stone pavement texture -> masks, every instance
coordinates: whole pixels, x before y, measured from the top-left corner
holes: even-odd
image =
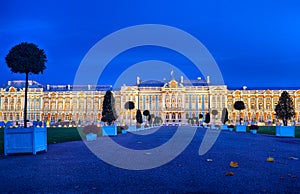
[[[133,171],[119,168],[109,165],[101,160],[91,152],[83,141],[69,142],[49,145],[47,153],[41,152],[36,155],[24,154],[0,156],[0,193],[300,193],[300,160],[293,160],[289,157],[300,158],[300,139],[292,138],[279,138],[267,135],[255,135],[246,133],[222,132],[213,146],[205,155],[199,156],[198,151],[206,129],[198,128],[192,141],[189,145],[180,155],[170,162],[154,169]],[[143,135],[127,133],[113,138],[115,142],[133,149],[147,149],[158,146],[172,137],[177,127],[163,127],[150,135]],[[236,161],[240,164],[238,168],[231,168],[229,165],[231,161]],[[275,161],[271,163],[266,161],[269,156],[274,157]],[[234,172],[234,176],[225,176],[226,172]],[[94,142],[103,140],[103,136]]]

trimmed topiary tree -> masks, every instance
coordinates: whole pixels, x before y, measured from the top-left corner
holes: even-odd
[[[275,110],[277,118],[282,119],[284,126],[288,126],[287,125],[288,120],[293,118],[295,116],[295,112],[293,102],[289,95],[287,91],[283,91],[279,99],[279,101],[275,108]]]
[[[43,73],[43,72],[46,68],[45,64],[47,61],[45,53],[43,49],[39,49],[38,46],[32,43],[22,42],[11,49],[5,58],[7,64],[13,73],[25,73],[26,76],[25,87],[24,112],[24,128],[27,128],[27,101],[28,81],[28,77],[30,73],[36,74]]]
[[[143,115],[147,117],[147,116],[151,115],[150,114],[149,110],[145,110],[144,112],[143,110]]]
[[[203,114],[200,113],[199,115],[199,119],[202,119],[203,118]]]
[[[138,109],[136,113],[136,119],[137,123],[142,124],[143,122],[142,114],[141,113],[140,109]]]
[[[245,109],[245,105],[243,101],[237,101],[234,103],[234,107],[235,109],[240,111],[240,126],[241,124],[242,119],[241,116],[241,110],[244,110]]]
[[[117,118],[117,117],[115,109],[115,100],[112,92],[110,90],[108,91],[107,91],[104,97],[104,99],[102,109],[102,116],[101,121],[105,122],[109,125],[111,125]]]
[[[132,111],[135,107],[134,102],[130,101],[129,101],[125,103],[124,107],[126,110],[130,110],[130,126],[131,124],[131,118],[132,120],[131,115],[131,109]]]

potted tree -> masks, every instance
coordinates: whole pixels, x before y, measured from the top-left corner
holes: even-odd
[[[135,125],[131,126],[131,118],[132,120],[131,109],[132,111],[135,107],[135,106],[134,102],[130,101],[129,101],[125,103],[124,107],[126,110],[130,110],[130,117],[129,130],[133,130],[132,131],[136,130],[136,126]]]
[[[143,110],[143,115],[145,116],[147,121],[148,121],[148,116],[149,118],[150,114],[149,110],[145,110],[144,112]],[[146,124],[145,127],[146,128],[149,126]]]
[[[7,64],[13,73],[25,73],[26,77],[25,82],[24,109],[23,118],[24,124],[24,128],[10,128],[12,129],[5,128],[4,133],[4,152],[6,156],[9,153],[22,153],[31,152],[34,154],[39,151],[47,150],[47,131],[46,127],[42,127],[38,128],[34,126],[27,128],[27,106],[28,84],[28,78],[30,73],[37,74],[42,73],[46,68],[45,64],[47,61],[45,53],[43,49],[39,49],[38,46],[32,43],[22,42],[11,49],[5,58]]]
[[[116,112],[115,109],[115,100],[113,94],[109,89],[105,94],[102,108],[103,108],[102,112],[102,116],[101,121],[106,123],[106,126],[103,126],[102,129],[102,135],[105,136],[113,136],[117,135],[117,128],[114,124],[114,122],[117,118]]]
[[[142,125],[143,121],[142,115],[140,109],[138,109],[136,113],[136,118],[137,124],[136,125],[136,129],[140,130],[144,130],[143,129],[144,126]]]
[[[241,121],[242,121],[241,115],[241,111],[245,109],[245,105],[243,101],[237,101],[234,103],[234,107],[237,111],[238,109],[240,113],[240,121],[239,125],[236,126],[236,132],[246,132],[246,125],[242,125]]]
[[[125,103],[124,107],[126,110],[130,110],[130,126],[131,124],[131,118],[132,120],[131,116],[132,118],[131,113],[131,109],[132,111],[135,107],[135,106],[134,102],[130,101],[129,101]]]
[[[276,125],[276,136],[283,137],[295,137],[295,126],[287,126],[288,122],[288,120],[293,118],[295,114],[295,112],[292,99],[290,97],[287,91],[283,91],[279,99],[279,101],[275,108],[276,115],[279,120],[280,118],[283,122],[284,126],[280,126]]]
[[[222,111],[221,120],[221,122],[224,124],[221,126],[221,130],[228,130],[228,125],[227,127],[226,123],[228,120],[228,112],[227,108],[224,107]]]

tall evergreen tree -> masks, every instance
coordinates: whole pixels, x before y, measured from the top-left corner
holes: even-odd
[[[39,49],[38,46],[32,43],[22,42],[11,49],[5,58],[7,64],[13,73],[25,73],[26,77],[25,82],[25,89],[24,110],[24,128],[27,128],[27,102],[28,82],[28,77],[30,73],[36,74],[43,73],[43,72],[46,68],[45,64],[47,61],[45,53],[43,49]]]
[[[223,108],[222,113],[221,120],[224,125],[228,120],[228,112],[227,108]]]
[[[287,91],[283,91],[279,99],[279,101],[275,108],[276,116],[280,119],[282,119],[284,126],[288,126],[287,125],[288,120],[294,117],[295,116],[295,112],[292,99],[291,100],[290,96]]]
[[[136,113],[136,119],[137,123],[142,124],[143,122],[142,114],[141,113],[140,109],[138,109]]]
[[[208,124],[209,122],[210,124],[210,113],[206,113],[204,122]]]
[[[117,115],[115,109],[115,100],[112,92],[111,91],[107,91],[104,97],[104,99],[102,109],[102,116],[101,121],[106,122],[110,125],[117,119]]]

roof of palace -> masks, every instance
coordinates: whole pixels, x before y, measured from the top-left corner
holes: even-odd
[[[206,81],[201,79],[196,79],[198,80],[183,80],[183,86],[206,86],[208,85]]]
[[[165,83],[165,82],[160,81],[156,80],[146,80],[148,81],[144,81],[137,85],[140,87],[163,87]]]
[[[204,80],[199,79],[193,80],[183,80],[183,82],[182,83],[177,81],[173,79],[173,80],[170,81],[175,81],[175,82],[183,85],[184,86],[207,86],[207,82]],[[171,83],[169,82],[154,80],[146,80],[148,81],[144,81],[137,85],[140,87],[162,87],[167,83]]]
[[[299,90],[300,88],[300,87],[247,87],[246,90]],[[228,90],[243,90],[243,87],[227,87]]]
[[[38,88],[43,89],[43,91],[87,91],[103,91],[112,90],[112,85],[75,85],[77,86],[69,85],[43,85],[35,81],[31,80],[29,80],[28,83],[28,88]],[[5,90],[7,91],[12,87],[16,88],[18,92],[21,88],[25,88],[25,80],[14,80],[12,81],[8,81],[8,83],[4,84],[3,88],[7,89]]]

